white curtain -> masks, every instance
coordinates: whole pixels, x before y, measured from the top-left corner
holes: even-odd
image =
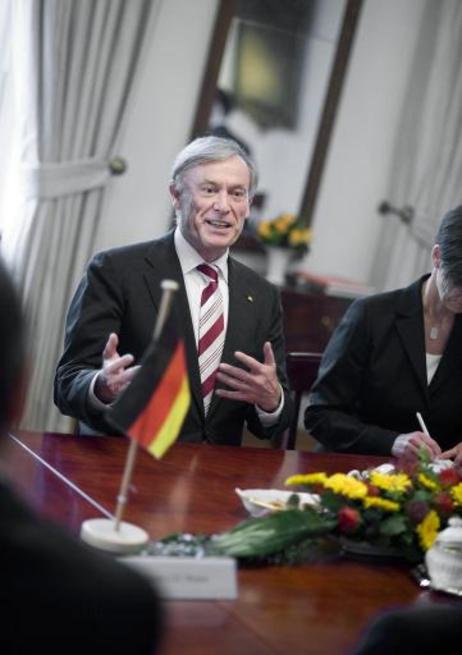
[[[14,0],[14,73],[18,91],[18,106],[21,112],[21,188],[12,187],[7,216],[3,222],[3,250],[17,281],[29,314],[31,353],[27,402],[22,427],[36,430],[69,431],[71,422],[59,414],[52,401],[53,375],[63,344],[63,326],[70,297],[90,255],[100,216],[105,186],[110,177],[109,163],[117,153],[118,140],[147,39],[152,30],[160,0]]]
[[[371,277],[376,287],[385,289],[396,288],[407,284],[431,268],[430,251],[439,222],[444,213],[462,203],[462,2],[458,0],[427,0],[398,131],[388,197],[390,204],[399,208],[409,205],[414,208],[414,217],[409,226],[399,222],[396,217],[386,215]]]
[[[10,35],[11,31],[11,16],[12,0],[3,0],[0,4],[0,117],[0,151],[2,155],[3,170],[0,176],[0,229],[1,231],[3,213],[1,203],[4,194],[4,190],[8,185],[5,173],[5,168],[8,164],[11,156],[12,142],[11,136],[12,132],[11,127],[13,123],[14,109],[12,99],[12,88],[10,71],[11,67],[10,59],[11,43]]]

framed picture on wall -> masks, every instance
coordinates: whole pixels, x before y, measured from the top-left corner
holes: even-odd
[[[266,25],[243,21],[239,21],[237,32],[237,41],[235,53],[233,91],[236,104],[250,114],[255,121],[263,128],[276,127],[295,128],[297,120],[304,49],[304,40],[301,35]]]

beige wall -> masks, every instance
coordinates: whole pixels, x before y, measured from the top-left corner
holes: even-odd
[[[314,242],[312,250],[305,263],[305,267],[318,272],[341,275],[368,283],[373,261],[382,218],[376,210],[381,200],[386,198],[388,179],[395,136],[420,22],[425,3],[421,0],[366,0],[359,25],[349,71],[327,162],[314,219]]]
[[[129,167],[125,176],[113,178],[108,191],[102,219],[102,224],[95,243],[95,251],[114,246],[145,240],[161,235],[169,226],[171,214],[168,192],[168,184],[171,165],[176,154],[188,140],[193,119],[218,1],[214,0],[162,0],[160,11],[151,44],[147,50],[141,78],[135,90],[134,101],[118,153],[127,159]]]
[[[341,275],[368,282],[381,220],[375,209],[385,196],[395,133],[424,2],[420,0],[365,0],[351,61],[314,218],[314,240],[312,250],[302,266],[314,271]],[[170,223],[170,205],[167,192],[170,167],[176,153],[184,144],[189,136],[218,0],[163,0],[152,44],[147,52],[142,77],[136,90],[135,102],[118,152],[129,160],[128,174],[112,181],[104,210],[102,225],[95,244],[95,250],[151,238],[162,234]],[[262,261],[256,261],[255,266],[262,268]]]

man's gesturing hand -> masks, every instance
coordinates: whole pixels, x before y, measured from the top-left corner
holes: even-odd
[[[120,356],[117,351],[118,343],[118,337],[116,333],[111,333],[105,346],[102,357],[103,359],[103,365],[96,378],[94,390],[96,397],[104,403],[109,404],[113,402],[117,397],[129,384],[138,370],[140,366],[131,366],[135,358],[130,354]]]
[[[263,410],[270,413],[278,408],[281,397],[281,388],[278,381],[274,356],[270,342],[265,342],[263,350],[265,359],[262,363],[240,351],[235,352],[236,359],[246,366],[247,370],[224,363],[220,363],[217,379],[228,386],[231,390],[219,389],[215,390],[218,396],[225,398],[244,401],[257,405]]]

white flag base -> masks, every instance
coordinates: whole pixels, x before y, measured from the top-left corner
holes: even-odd
[[[109,519],[89,519],[82,523],[80,534],[80,538],[88,544],[102,550],[117,554],[134,554],[139,552],[149,543],[149,536],[147,532],[138,526],[122,521],[119,526],[118,530],[115,529],[115,520]]]

